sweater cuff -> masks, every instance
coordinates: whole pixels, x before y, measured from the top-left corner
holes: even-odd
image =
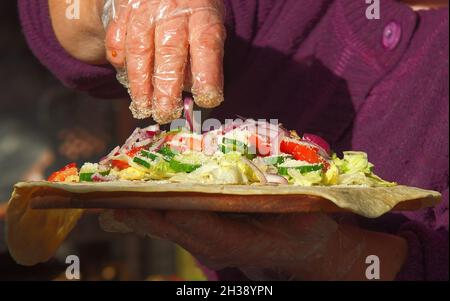
[[[379,8],[379,19],[370,19],[370,4],[366,4],[366,1],[344,0],[336,0],[330,7],[321,23],[319,35],[327,37],[317,44],[318,57],[323,58],[325,65],[330,67],[335,74],[347,81],[356,108],[366,97],[375,84],[397,64],[408,47],[411,38],[417,23],[417,16],[408,6],[393,0],[381,0]]]
[[[48,0],[18,0],[19,15],[24,34],[27,42],[33,53],[41,62],[45,66],[59,79],[68,87],[74,89],[87,92],[95,97],[106,98],[113,98],[124,97],[127,95],[125,89],[119,84],[115,78],[116,71],[109,65],[91,65],[80,61],[69,55],[59,43],[53,30],[49,13]]]
[[[417,281],[421,280],[438,281],[448,281],[449,277],[449,272],[448,268],[449,262],[449,236],[448,231],[444,230],[433,231],[421,224],[416,222],[410,222],[402,226],[398,234],[407,240],[408,244],[408,257],[402,269],[397,275],[396,280],[403,281]]]

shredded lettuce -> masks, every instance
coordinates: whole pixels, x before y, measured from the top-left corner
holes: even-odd
[[[369,162],[366,153],[353,151],[344,152],[344,159],[339,159],[334,153],[332,159],[334,163],[338,168],[340,173],[336,184],[345,185],[362,185],[375,187],[380,186],[394,186],[397,184],[394,182],[385,181],[373,173],[374,165]]]
[[[203,164],[208,161],[208,159],[203,153],[194,151],[189,151],[181,154],[177,154],[174,158],[174,160],[184,163],[189,164],[195,165],[198,164]]]
[[[332,159],[342,174],[351,173],[362,172],[368,174],[372,172],[373,166],[368,160],[367,154],[363,152],[351,151],[342,152],[344,155],[343,159],[339,159],[334,153]]]
[[[226,151],[219,149],[206,153],[199,151],[187,150],[184,143],[191,138],[201,141],[201,137],[182,129],[178,129],[174,131],[161,133],[160,137],[178,134],[180,139],[174,138],[170,141],[170,145],[179,146],[180,150],[176,154],[169,150],[169,141],[155,155],[147,156],[143,152],[132,157],[122,153],[110,158],[126,162],[131,167],[121,170],[117,167],[113,168],[109,171],[111,175],[118,175],[120,179],[131,180],[162,180],[169,179],[176,182],[205,183],[214,184],[248,184],[260,182],[253,165],[248,165],[248,158],[263,173],[271,173],[283,176],[293,185],[309,186],[320,185],[324,186],[339,185],[360,185],[373,187],[382,186],[393,186],[397,184],[383,180],[373,172],[374,165],[369,162],[367,153],[356,151],[345,151],[342,159],[333,154],[331,159],[326,155],[316,164],[294,159],[290,154],[279,154],[267,157],[249,157],[246,152],[251,132],[239,130],[230,131],[224,135],[218,134],[216,143],[225,147]],[[87,163],[82,167],[80,172],[92,173],[100,171],[102,165]],[[240,153],[238,146],[246,150]],[[328,167],[324,171],[323,167]]]
[[[225,167],[231,167],[229,166],[237,167],[242,175],[247,181],[254,182],[259,182],[259,180],[250,166],[242,160],[243,156],[241,153],[237,152],[230,152],[228,153],[218,157],[218,161],[220,165],[220,166]]]
[[[326,185],[334,185],[338,184],[339,178],[339,170],[335,163],[333,162],[329,162],[329,166],[328,170],[324,173],[323,174],[323,184]]]
[[[189,174],[179,173],[171,178],[172,181],[181,182],[212,183],[213,184],[246,184],[259,181],[253,170],[243,160],[243,155],[238,152],[230,152],[226,154],[217,153],[213,156],[198,169]]]
[[[96,163],[91,163],[87,162],[83,164],[83,165],[80,169],[80,173],[94,173],[98,171],[99,167],[100,166]]]
[[[311,186],[320,184],[322,181],[322,172],[320,171],[314,171],[306,173],[303,174],[299,171],[295,169],[288,169],[288,174],[291,178],[291,180],[295,185],[306,186]]]
[[[211,184],[247,184],[248,180],[238,167],[235,165],[222,166],[215,162],[209,162],[198,169],[189,174],[185,173],[179,173],[174,176],[169,180],[179,182],[185,182]]]
[[[164,160],[160,158],[158,158],[156,163],[151,165],[149,169],[147,169],[146,174],[150,179],[159,180],[165,179],[169,178],[174,175],[174,171],[171,168],[169,163]]]

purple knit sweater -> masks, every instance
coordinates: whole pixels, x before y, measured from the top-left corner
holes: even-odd
[[[329,141],[337,151],[349,149],[366,151],[381,177],[404,184],[440,191],[443,195],[443,202],[436,207],[408,213],[392,213],[375,220],[360,219],[361,226],[369,229],[401,235],[409,241],[409,256],[397,280],[449,280],[448,202],[449,129],[448,118],[449,92],[448,75],[449,61],[448,50],[448,9],[414,12],[404,5],[392,0],[381,0],[381,20],[367,20],[365,13],[368,4],[361,0],[225,0],[227,11],[226,23],[228,34],[225,52],[225,103],[212,114],[218,118],[230,118],[237,114],[255,118],[277,118],[289,128],[321,134]],[[109,66],[93,66],[78,61],[68,55],[57,42],[50,23],[47,0],[19,0],[20,15],[24,32],[30,47],[43,64],[68,86],[101,97],[107,98],[125,96],[125,91],[115,80],[115,71]]]

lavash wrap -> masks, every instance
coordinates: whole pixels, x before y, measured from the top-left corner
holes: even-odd
[[[406,210],[418,209],[435,205],[440,201],[441,196],[438,192],[400,185],[391,187],[333,186],[319,186],[307,187],[291,185],[225,185],[147,182],[132,182],[120,182],[89,183],[39,182],[23,182],[15,184],[6,215],[6,239],[10,253],[17,263],[28,266],[47,261],[51,258],[82,216],[86,208],[119,208],[142,209],[191,210],[205,210],[227,212],[268,212],[277,213],[322,211],[329,212],[344,210],[369,218],[376,218],[395,208]],[[33,202],[38,200],[53,207],[60,203],[62,208],[45,210],[32,208]],[[72,207],[76,209],[63,209]]]

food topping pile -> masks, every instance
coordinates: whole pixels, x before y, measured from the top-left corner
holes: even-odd
[[[156,181],[213,184],[253,184],[319,186],[342,185],[358,185],[374,187],[381,186],[392,186],[397,184],[382,179],[373,173],[373,166],[368,160],[366,153],[353,151],[344,152],[342,159],[331,151],[329,144],[323,138],[310,134],[299,135],[294,131],[287,131],[281,125],[249,119],[245,120],[236,120],[217,129],[201,134],[194,133],[189,122],[187,127],[168,131],[161,131],[158,125],[153,125],[143,129],[137,128],[121,147],[116,147],[97,163],[85,163],[80,169],[73,163],[52,174],[48,180],[58,182]]]

